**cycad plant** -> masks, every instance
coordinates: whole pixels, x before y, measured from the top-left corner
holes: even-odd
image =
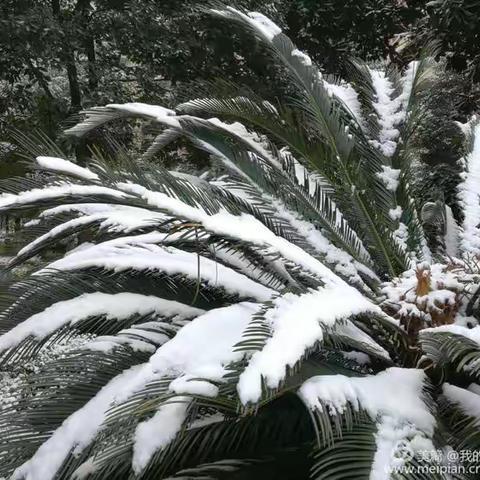
[[[35,256],[44,262],[28,278],[13,284],[2,296],[0,360],[3,373],[0,418],[0,476],[17,480],[88,479],[327,479],[477,479],[479,474],[480,416],[480,331],[478,324],[480,229],[480,127],[474,120],[462,127],[467,139],[459,197],[463,217],[457,225],[449,207],[441,203],[419,205],[411,185],[418,170],[414,146],[415,129],[425,110],[418,97],[434,84],[438,66],[427,53],[403,71],[374,69],[352,61],[350,83],[325,80],[306,54],[298,50],[276,25],[258,13],[244,13],[229,7],[218,7],[210,13],[243,26],[271,56],[283,81],[288,76],[290,94],[273,104],[246,90],[223,84],[219,96],[198,98],[172,109],[136,103],[99,107],[85,112],[85,120],[66,133],[80,136],[110,121],[130,117],[144,119],[163,128],[142,158],[131,158],[124,152],[108,160],[95,150],[86,169],[32,143],[26,146],[35,154],[32,175],[2,182],[1,213],[31,215],[26,227],[33,239],[10,263],[12,269]],[[227,174],[212,180],[167,171],[148,159],[181,136],[222,164]],[[436,235],[434,243],[425,235],[425,221]]]

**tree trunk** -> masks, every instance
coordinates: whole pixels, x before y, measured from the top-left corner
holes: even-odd
[[[33,63],[31,59],[25,56],[25,60],[32,75],[40,86],[44,91],[46,96],[51,100],[53,100],[53,95],[49,87],[48,83],[40,70]]]
[[[63,29],[63,21],[60,8],[60,0],[51,0],[51,5],[53,14],[57,20],[63,32],[63,46],[61,50],[61,57],[65,64],[69,85],[71,108],[72,111],[79,111],[81,108],[81,92],[78,78],[78,74],[75,61],[75,53],[68,39],[68,36]]]
[[[93,36],[89,35],[86,40],[86,44],[85,46],[88,62],[88,87],[90,92],[95,92],[98,86],[98,78],[96,68],[96,64],[95,41]]]
[[[78,74],[75,61],[74,52],[69,46],[67,46],[64,53],[68,79],[69,81],[69,86],[71,102],[71,110],[75,112],[81,110],[81,92],[78,79]]]

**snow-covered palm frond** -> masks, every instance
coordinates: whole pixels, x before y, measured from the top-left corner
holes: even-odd
[[[478,414],[470,407],[476,399],[480,360],[478,327],[479,271],[475,240],[479,203],[475,183],[475,147],[465,160],[466,175],[459,191],[465,218],[461,230],[444,204],[424,206],[422,219],[438,225],[446,248],[429,251],[420,218],[422,211],[410,188],[414,128],[423,111],[417,99],[432,79],[434,65],[428,53],[401,72],[379,70],[355,61],[349,81],[327,81],[305,53],[299,51],[277,26],[260,14],[216,5],[213,14],[237,22],[256,38],[290,77],[293,95],[272,105],[249,90],[233,95],[201,96],[173,110],[139,103],[115,104],[86,110],[84,120],[66,133],[79,136],[118,118],[140,118],[163,129],[140,159],[132,158],[117,145],[117,155],[110,159],[93,147],[89,165],[80,167],[37,140],[22,139],[33,158],[28,176],[1,182],[0,213],[28,215],[26,243],[7,268],[11,270],[26,264],[32,272],[0,295],[0,386],[9,392],[0,396],[0,475],[13,480],[124,479],[360,479],[421,478],[426,464],[420,452],[475,448],[478,444]],[[227,174],[212,180],[168,171],[150,160],[163,147],[181,136],[222,164]],[[455,243],[451,226],[461,241]]]

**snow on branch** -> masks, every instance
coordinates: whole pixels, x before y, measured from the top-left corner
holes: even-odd
[[[11,480],[52,480],[71,450],[76,454],[81,453],[93,440],[101,428],[110,408],[125,401],[152,381],[170,375],[187,381],[176,381],[170,389],[180,396],[183,394],[212,395],[212,385],[206,381],[200,382],[188,381],[194,377],[220,381],[224,375],[229,364],[242,358],[243,352],[234,352],[233,347],[239,340],[251,317],[259,309],[257,304],[245,302],[226,307],[215,309],[197,317],[182,328],[174,338],[161,346],[147,363],[132,367],[114,378],[106,385],[88,402],[68,418],[37,451],[32,458],[17,469]],[[138,471],[146,465],[156,450],[171,441],[182,426],[184,410],[180,407],[175,408],[171,407],[166,410],[172,415],[168,433],[166,429],[163,436],[154,438],[143,433],[150,431],[159,418],[165,419],[165,410],[160,409],[152,425],[139,424],[134,447],[134,466]],[[162,429],[166,426],[162,420]]]
[[[97,195],[108,196],[115,199],[125,199],[131,197],[120,191],[106,187],[91,185],[64,184],[51,186],[41,189],[34,189],[22,192],[16,195],[14,194],[4,193],[0,195],[0,211],[28,205],[47,200],[56,200],[71,196],[92,196]]]
[[[99,230],[105,230],[109,232],[113,232],[130,233],[131,231],[160,224],[166,221],[167,217],[163,214],[158,212],[154,212],[140,208],[120,205],[96,204],[82,204],[78,205],[63,205],[46,210],[40,214],[40,218],[48,218],[58,214],[75,211],[81,213],[85,213],[85,215],[67,221],[56,226],[44,234],[38,237],[17,252],[15,260],[19,258],[30,254],[47,242],[57,237],[74,232],[79,228],[86,227],[98,223]],[[37,224],[39,219],[33,220]]]
[[[98,180],[98,175],[88,169],[75,164],[70,161],[55,157],[38,156],[36,159],[37,164],[44,169],[75,176],[87,180]]]
[[[179,128],[180,125],[176,117],[176,113],[172,110],[159,106],[140,103],[128,103],[124,104],[109,104],[103,107],[96,107],[79,113],[85,114],[85,119],[71,128],[63,132],[68,135],[81,136],[98,127],[108,122],[120,118],[129,117],[139,117],[158,122],[171,128]]]
[[[241,19],[250,26],[267,41],[272,41],[274,37],[282,33],[281,28],[276,25],[272,20],[258,12],[252,12],[244,13],[232,7],[228,6],[224,10],[211,9],[210,12],[222,17]]]
[[[403,465],[404,457],[396,454],[399,449],[406,446],[414,453],[419,450],[435,450],[431,439],[434,433],[436,421],[424,399],[424,386],[427,378],[422,370],[412,369],[390,368],[374,376],[358,377],[347,377],[342,375],[318,376],[308,379],[299,390],[299,396],[311,410],[326,413],[332,416],[342,415],[348,406],[355,411],[365,410],[377,425],[377,432],[375,438],[377,447],[370,476],[370,480],[389,480],[391,472]]]
[[[443,396],[451,403],[457,405],[465,416],[476,418],[476,426],[480,426],[480,395],[476,392],[469,389],[462,388],[446,383],[443,386]]]
[[[264,316],[272,331],[263,348],[254,353],[247,366],[240,376],[238,387],[239,397],[243,404],[254,403],[260,399],[262,392],[262,386],[263,380],[269,388],[277,388],[285,377],[287,367],[293,368],[303,357],[308,349],[313,347],[318,342],[322,342],[324,330],[333,328],[337,321],[362,313],[371,312],[379,312],[378,308],[356,290],[343,286],[334,286],[300,295],[288,293],[272,301],[272,308],[268,309]]]
[[[179,319],[191,318],[203,314],[202,310],[179,303],[152,296],[130,293],[107,294],[96,292],[82,295],[75,298],[55,303],[44,310],[32,316],[4,334],[0,338],[0,351],[15,347],[28,337],[33,337],[39,341],[65,325],[73,326],[78,322],[89,317],[104,316],[109,320],[119,321],[133,316],[136,314],[144,316],[153,312],[166,317],[175,317]]]
[[[128,237],[105,242],[82,249],[71,253],[65,257],[50,264],[35,274],[38,275],[53,270],[77,270],[97,267],[112,271],[119,272],[128,270],[161,272],[170,275],[181,275],[195,281],[199,278],[203,282],[214,288],[222,288],[231,294],[258,299],[264,301],[270,298],[274,291],[233,270],[204,257],[172,247],[161,246],[145,242],[150,237],[146,236]],[[157,233],[152,239],[156,237],[161,240],[166,235]]]

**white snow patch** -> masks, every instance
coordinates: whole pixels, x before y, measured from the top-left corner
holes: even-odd
[[[212,310],[200,316],[182,328],[174,338],[159,349],[150,360],[155,371],[160,371],[164,374],[189,374],[197,377],[220,380],[225,373],[225,366],[229,363],[242,358],[242,352],[232,352],[233,347],[240,339],[252,316],[258,309],[258,304],[245,302],[226,307]]]
[[[87,180],[98,180],[98,175],[88,169],[75,164],[70,161],[56,157],[38,156],[40,157],[36,157],[36,161],[39,165],[45,169],[73,175]]]
[[[161,106],[135,102],[132,103],[118,104],[109,104],[104,108],[111,108],[120,111],[137,115],[143,115],[166,125],[179,128],[180,124],[176,118],[176,112],[170,109]]]
[[[263,348],[252,355],[248,365],[240,376],[237,388],[242,403],[255,402],[260,398],[262,391],[262,378],[269,388],[277,388],[285,376],[287,367],[293,367],[302,357],[307,349],[322,341],[324,328],[333,328],[336,321],[359,313],[379,311],[378,307],[374,305],[357,291],[339,287],[326,287],[321,290],[299,295],[288,293],[273,300],[273,307],[264,314],[272,329],[272,335],[266,342]]]
[[[226,18],[241,18],[255,28],[266,40],[271,42],[275,36],[279,35],[283,31],[274,22],[262,14],[257,12],[249,12],[246,14],[230,6],[226,6],[224,10],[213,9],[209,10],[213,13]]]
[[[176,436],[181,429],[184,421],[186,420],[190,401],[189,397],[174,397],[167,402],[161,405],[153,417],[146,421],[139,423],[136,429],[133,449],[132,468],[137,475],[146,467],[155,453],[169,444]]]
[[[461,234],[461,246],[467,252],[476,255],[480,255],[480,122],[473,129],[474,138],[472,150],[463,161],[465,169],[463,176],[463,181],[458,188],[458,196],[464,213],[463,230]]]
[[[157,313],[167,317],[175,316],[177,320],[189,318],[203,314],[202,310],[179,303],[152,296],[130,293],[107,294],[96,292],[82,295],[75,298],[55,303],[41,312],[30,317],[7,332],[0,337],[0,351],[17,346],[22,341],[30,336],[40,340],[67,324],[72,325],[83,319],[95,316],[105,315],[107,319],[123,320],[136,314],[145,315],[152,313]]]
[[[382,172],[377,172],[376,175],[380,180],[382,180],[386,187],[390,191],[395,192],[399,184],[399,180],[401,171],[398,169],[394,169],[388,166],[384,165],[382,168]]]
[[[395,207],[397,208],[391,209],[389,211],[389,215],[391,219],[395,221],[400,219],[402,215],[403,211],[401,207],[399,206]]]
[[[449,401],[457,405],[466,416],[473,417],[477,419],[475,423],[476,426],[480,426],[480,395],[474,391],[465,389],[446,383],[443,386],[443,394]]]
[[[93,185],[79,185],[69,184],[67,185],[62,185],[50,186],[43,189],[34,189],[20,193],[16,195],[12,194],[4,193],[0,195],[0,207],[2,209],[35,202],[40,200],[44,200],[73,195],[83,195],[87,196],[98,195],[105,195],[116,198],[126,198],[130,196],[120,191],[105,187]]]
[[[330,83],[326,81],[323,81],[324,88],[326,89],[329,95],[333,95],[343,103],[347,108],[354,116],[361,126],[363,122],[362,117],[362,113],[360,102],[358,98],[358,95],[354,88],[348,83],[334,84]]]
[[[306,54],[298,49],[294,49],[293,51],[292,49],[291,56],[294,57],[299,58],[302,64],[306,66],[310,66],[312,65],[312,61],[310,57]]]
[[[210,259],[171,247],[161,246],[147,243],[139,236],[136,244],[128,244],[126,238],[106,242],[80,250],[50,264],[45,269],[38,271],[36,275],[52,269],[65,270],[76,270],[97,267],[117,272],[131,269],[163,272],[171,275],[179,274],[195,280],[199,277],[203,281],[210,285],[224,288],[227,292],[253,298],[264,301],[271,297],[274,291],[229,268]],[[131,237],[131,242],[135,242],[135,237]],[[197,261],[201,262],[199,270]],[[159,234],[161,239],[164,234]]]
[[[344,358],[353,361],[362,366],[367,365],[371,363],[371,361],[370,357],[366,353],[357,351],[342,351],[341,353]]]
[[[348,403],[355,411],[363,407],[374,420],[380,414],[410,422],[428,435],[433,435],[435,424],[435,419],[422,397],[423,388],[426,377],[423,371],[418,369],[407,369],[392,367],[373,376],[357,377],[346,377],[342,375],[330,375],[316,376],[309,379],[303,384],[299,391],[299,395],[309,408],[323,411],[324,404],[331,415],[343,413]],[[398,388],[399,384],[403,388]]]

